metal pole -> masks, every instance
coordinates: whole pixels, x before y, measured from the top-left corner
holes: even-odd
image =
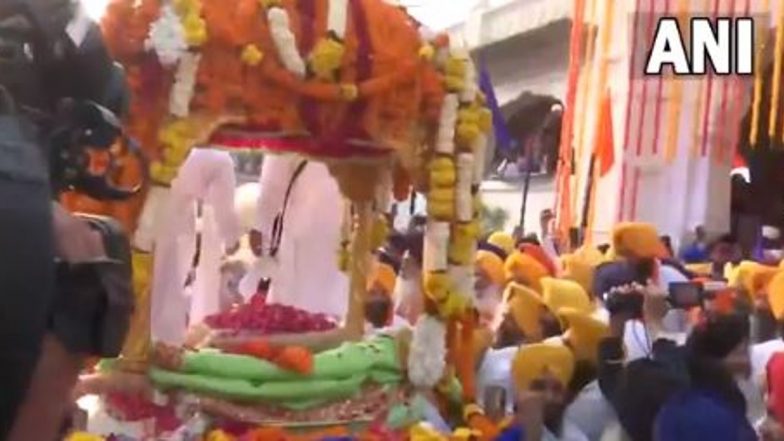
[[[526,143],[525,148],[526,152],[526,171],[522,196],[522,201],[520,215],[520,221],[519,225],[521,237],[525,236],[525,221],[527,209],[527,202],[530,189],[530,184],[532,172],[532,167],[531,167],[533,152],[533,142],[538,136],[530,138]]]

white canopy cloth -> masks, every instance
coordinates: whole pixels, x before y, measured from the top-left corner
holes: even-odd
[[[349,286],[347,276],[339,270],[337,260],[343,211],[343,199],[336,182],[325,165],[309,161],[292,186],[286,208],[278,254],[273,260],[268,256],[262,257],[242,283],[243,287],[253,286],[264,273],[272,278],[268,301],[275,303],[284,304],[315,313],[323,313],[339,319],[343,319],[347,311]],[[265,253],[268,255],[274,220],[284,208],[285,195],[296,170],[302,159],[296,156],[266,156],[261,171],[257,229],[263,234]]]
[[[154,270],[153,274],[151,319],[153,340],[171,344],[182,344],[185,338],[190,308],[190,323],[198,323],[208,315],[219,311],[220,265],[225,247],[235,245],[242,233],[239,221],[234,210],[234,193],[236,182],[234,163],[229,153],[215,150],[194,148],[179,170],[177,178],[172,182],[168,197],[160,211],[154,231]],[[198,265],[192,291],[192,303],[190,307],[183,288],[196,251],[196,208],[199,201],[203,204],[201,232],[202,240]]]

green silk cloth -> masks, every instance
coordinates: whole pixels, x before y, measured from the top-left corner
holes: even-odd
[[[154,384],[163,389],[179,389],[238,401],[275,403],[294,409],[307,409],[332,401],[356,395],[366,381],[387,385],[399,383],[402,377],[396,342],[390,336],[379,336],[363,342],[347,342],[337,348],[314,355],[314,369],[312,374],[306,376],[282,369],[269,362],[252,357],[228,354],[212,351],[185,354],[182,370],[174,372],[153,368],[148,372]]]

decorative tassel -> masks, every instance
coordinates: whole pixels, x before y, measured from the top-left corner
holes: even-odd
[[[658,145],[660,137],[661,123],[661,119],[662,97],[664,89],[664,75],[658,77],[657,83],[656,100],[654,115],[654,134],[652,142],[652,153],[654,156],[658,155],[659,150]],[[670,12],[670,0],[664,0],[664,17],[669,16]]]
[[[588,0],[587,6],[588,12],[586,20],[587,26],[587,38],[585,54],[582,71],[580,78],[577,99],[579,123],[575,140],[576,150],[576,156],[578,163],[582,160],[584,148],[585,140],[586,117],[588,105],[591,100],[593,88],[593,76],[595,53],[596,53],[597,27],[604,26],[604,23],[596,23],[596,12],[598,0]],[[578,181],[580,176],[578,172]]]
[[[635,89],[634,74],[636,66],[638,38],[640,22],[640,11],[642,8],[642,0],[636,0],[636,4],[633,13],[633,17],[630,60],[629,64],[628,77],[629,89],[625,115],[624,140],[623,144],[624,152],[617,217],[617,221],[621,221],[624,219],[626,203],[626,193],[628,177],[628,151],[630,147],[631,133],[631,115],[635,98]]]
[[[728,107],[729,103],[730,87],[733,78],[723,78],[722,83],[719,117],[719,123],[716,125],[720,135],[716,137],[717,143],[714,157],[717,164],[721,164],[726,161],[727,153],[730,149],[729,143],[731,142],[729,136],[732,132],[732,127],[730,127],[730,121],[735,121],[729,119],[729,111]],[[730,17],[735,18],[736,14],[736,0],[731,0],[729,10]]]
[[[571,150],[572,146],[575,112],[574,108],[580,71],[580,61],[581,57],[584,19],[585,0],[574,0],[575,11],[570,38],[570,60],[563,123],[560,150],[560,156],[557,186],[557,212],[559,223],[559,230],[566,232],[572,223],[570,187],[572,154]]]
[[[731,142],[731,151],[727,161],[731,165],[734,161],[741,141],[740,130],[741,130],[740,123],[743,113],[743,109],[736,105],[732,107],[732,118],[731,118],[729,142]],[[739,103],[744,102],[746,91],[746,83],[737,76],[733,79],[734,87],[734,103]],[[751,16],[751,0],[745,0],[743,16],[746,17]]]
[[[611,36],[614,28],[615,6],[616,0],[606,0],[604,10],[603,18],[600,24],[601,30],[598,41],[600,46],[598,54],[599,59],[598,64],[598,75],[595,90],[600,91],[594,95],[590,93],[587,97],[593,95],[592,106],[589,108],[600,108],[602,101],[602,95],[606,89],[608,73],[608,59],[610,55],[611,44],[612,40]],[[582,189],[584,186],[581,180],[582,174],[578,169],[576,184],[576,189]],[[572,207],[578,207],[577,197],[580,192],[579,190],[573,193]],[[577,154],[577,160],[579,165],[583,160],[582,149]],[[582,111],[583,126],[584,128],[587,111]],[[586,175],[585,179],[591,179],[591,177]],[[578,139],[582,140],[582,133]],[[598,111],[595,115],[599,115]]]
[[[665,150],[664,154],[666,163],[670,164],[673,162],[678,150],[678,146],[683,99],[683,92],[684,86],[683,82],[679,77],[672,75],[669,81],[671,94],[668,113],[668,118]],[[690,0],[679,0],[678,7],[678,19],[680,24],[684,29],[688,25],[690,6]]]
[[[707,91],[704,113],[702,118],[701,141],[701,155],[703,158],[707,156],[709,145],[709,134],[711,117],[714,112],[712,106],[715,72],[708,72],[707,85],[706,83]],[[719,14],[720,0],[714,0],[712,14],[712,19],[716,20]]]
[[[640,103],[639,123],[637,126],[637,139],[636,154],[638,161],[644,155],[643,146],[643,138],[645,125],[646,121],[645,117],[648,99],[648,93],[647,81],[643,78],[642,85],[642,95]],[[637,216],[637,202],[639,195],[639,189],[641,177],[641,167],[637,165],[634,171],[634,178],[632,186],[632,190],[630,206],[630,220],[636,220]],[[647,25],[647,35],[649,46],[654,38],[656,16],[655,11],[655,0],[649,0],[649,17]]]
[[[700,148],[700,135],[702,127],[700,123],[704,107],[705,82],[699,81],[697,85],[698,88],[694,110],[693,120],[694,124],[692,135],[691,151],[691,155],[694,159],[699,156]]]
[[[773,81],[771,99],[771,104],[769,122],[769,135],[771,144],[775,143],[775,139],[777,134],[778,116],[780,105],[782,71],[784,68],[784,41],[784,5],[780,5],[778,9],[779,14],[777,24],[775,51]]]
[[[643,142],[643,138],[645,133],[646,121],[646,114],[648,98],[648,83],[647,78],[642,78],[642,95],[640,105],[640,109],[637,126],[636,155],[638,159],[644,155]],[[646,47],[650,47],[651,44],[654,37],[656,17],[655,8],[656,0],[649,0],[648,5],[649,9],[648,14],[648,21],[646,27],[646,36],[648,44]]]
[[[756,76],[754,86],[754,95],[752,109],[752,117],[749,142],[752,148],[756,147],[759,137],[759,126],[761,114],[762,97],[764,77],[764,56],[766,44],[768,37],[769,25],[766,21],[758,30],[758,44],[756,56],[756,64],[755,68]],[[765,17],[770,13],[770,0],[759,0],[761,3],[761,10],[757,13]]]

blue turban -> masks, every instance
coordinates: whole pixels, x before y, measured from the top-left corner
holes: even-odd
[[[756,433],[744,416],[721,400],[706,392],[688,391],[676,395],[667,401],[660,411],[655,422],[654,436],[656,441],[752,441],[757,440]]]

